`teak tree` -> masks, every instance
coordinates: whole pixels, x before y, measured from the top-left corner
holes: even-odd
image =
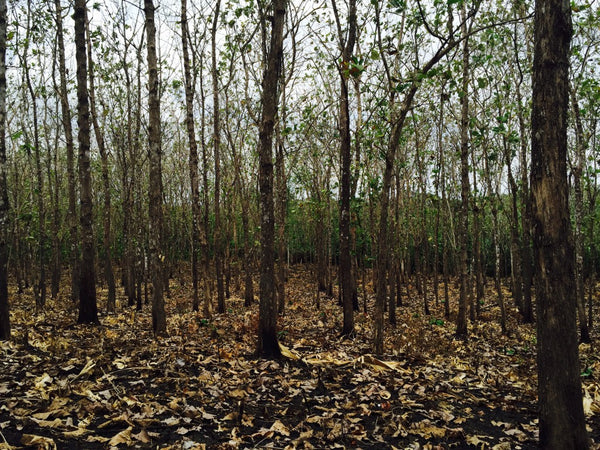
[[[532,112],[532,145],[531,190],[533,198],[533,227],[537,312],[537,342],[540,449],[589,449],[583,409],[576,326],[576,304],[574,280],[574,253],[569,209],[566,159],[567,151],[567,132],[569,52],[572,30],[570,3],[565,0],[536,0],[535,12]]]
[[[93,224],[93,211],[90,162],[90,123],[89,100],[87,82],[86,23],[86,0],[76,0],[74,8],[75,40],[77,68],[78,134],[79,154],[78,152],[80,195],[81,260],[79,290],[79,323],[98,323],[96,293],[95,254]]]
[[[259,126],[259,138],[258,145],[259,167],[260,209],[261,227],[260,236],[261,252],[259,322],[257,352],[258,356],[269,359],[281,357],[281,350],[279,346],[277,335],[277,305],[275,291],[275,267],[274,219],[273,133],[278,110],[279,82],[283,56],[283,29],[285,20],[287,0],[274,0],[272,6],[272,24],[270,44],[262,84],[262,111]]]
[[[0,0],[0,340],[8,340],[11,336],[8,295],[8,248],[9,222],[8,218],[9,204],[6,171],[6,93],[7,89],[6,82],[6,54],[7,32],[7,7],[6,0]]]
[[[189,168],[191,188],[192,216],[191,263],[193,293],[192,306],[194,311],[199,311],[199,270],[198,266],[201,241],[201,235],[200,220],[201,216],[199,186],[198,163],[198,148],[195,131],[193,107],[193,99],[195,91],[190,59],[188,41],[189,32],[187,14],[187,0],[181,0],[181,18],[182,50],[184,70],[186,111],[186,127],[188,136],[189,154]],[[208,308],[205,307],[204,314],[208,316]]]
[[[341,177],[340,208],[340,227],[339,231],[340,245],[340,286],[343,309],[343,324],[342,335],[349,335],[354,332],[353,301],[353,289],[354,283],[352,279],[351,241],[350,230],[351,213],[350,209],[351,201],[351,140],[349,98],[349,82],[353,74],[357,75],[354,70],[352,58],[356,39],[357,20],[356,1],[350,0],[348,7],[348,31],[345,40],[335,0],[332,0],[332,5],[335,15],[338,31],[339,43],[342,53],[341,63],[338,68],[340,76],[339,115],[340,147]]]
[[[104,132],[100,126],[96,106],[96,97],[93,55],[92,54],[92,43],[90,35],[89,22],[86,13],[86,30],[89,83],[89,95],[90,115],[101,160],[102,193],[104,198],[103,207],[103,255],[102,255],[104,278],[108,286],[107,311],[114,312],[116,303],[116,288],[112,262],[111,239],[111,197],[109,172],[108,151],[105,144]]]
[[[71,113],[68,97],[64,39],[63,32],[63,10],[60,0],[55,0],[57,48],[58,67],[60,80],[59,93],[61,108],[61,118],[64,134],[66,150],[66,165],[68,184],[68,213],[69,235],[68,239],[69,249],[69,264],[71,273],[70,282],[71,291],[70,298],[74,304],[79,298],[79,260],[78,237],[78,228],[76,202],[76,188],[74,154],[74,143],[72,126]]]
[[[220,131],[219,80],[219,74],[217,64],[217,31],[221,1],[217,0],[214,13],[211,32],[211,68],[213,95],[213,135],[214,157],[214,218],[215,222],[214,227],[214,243],[215,265],[217,292],[217,311],[221,313],[225,312],[225,290],[223,276],[224,267],[223,260],[223,236],[220,199],[221,191],[221,163],[220,148],[221,144]]]
[[[144,0],[144,9],[146,24],[148,72],[148,106],[149,114],[148,121],[149,187],[149,229],[150,275],[152,282],[152,323],[154,334],[158,336],[167,335],[166,317],[163,298],[164,284],[163,263],[165,256],[162,249],[162,229],[163,225],[162,196],[161,124],[158,71],[157,62],[155,12],[155,7],[152,0]]]

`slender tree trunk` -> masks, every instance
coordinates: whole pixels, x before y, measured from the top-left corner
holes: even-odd
[[[461,156],[461,216],[459,222],[459,247],[460,292],[456,330],[456,335],[462,338],[466,338],[468,333],[467,320],[468,288],[469,283],[468,276],[468,267],[469,263],[468,252],[469,227],[468,222],[470,188],[469,177],[469,99],[468,91],[469,89],[469,38],[465,37],[462,50],[463,78],[462,80],[461,105],[460,140]],[[466,22],[462,21],[461,31],[464,37],[467,33],[467,29]],[[465,6],[463,2],[462,18],[466,19]]]
[[[45,98],[45,115],[44,122],[46,146],[47,150],[46,168],[49,190],[50,202],[52,207],[51,244],[52,248],[51,257],[52,262],[51,267],[51,299],[57,299],[59,293],[61,273],[61,247],[60,220],[61,216],[59,191],[60,191],[58,160],[58,153],[60,134],[60,129],[56,128],[52,144],[50,142],[50,134],[48,115],[50,108]],[[59,104],[57,102],[54,106],[55,110],[54,115],[58,117]],[[55,63],[53,66],[53,85],[55,80]]]
[[[214,13],[211,33],[212,61],[213,114],[213,130],[214,164],[215,175],[214,198],[215,223],[214,234],[214,248],[217,290],[217,310],[220,314],[225,312],[225,291],[223,277],[223,232],[221,223],[220,186],[221,181],[220,170],[220,117],[219,102],[217,56],[216,39],[217,27],[219,18],[221,1],[217,0]]]
[[[569,54],[572,31],[570,4],[563,0],[537,0],[535,6],[535,41],[533,72],[532,121],[532,156],[531,187],[533,198],[533,218],[537,311],[537,346],[540,449],[582,450],[589,448],[583,408],[576,326],[576,304],[574,280],[574,260],[572,234],[569,211],[567,174],[566,170]]]
[[[509,219],[510,223],[510,232],[511,244],[510,248],[511,262],[511,288],[514,300],[520,311],[524,310],[523,309],[522,272],[521,251],[522,246],[519,241],[519,218],[518,195],[518,187],[512,171],[512,153],[506,136],[503,136],[503,142],[505,162],[507,169],[507,173],[509,184],[511,204],[511,214]]]
[[[574,192],[575,210],[574,216],[575,222],[574,238],[575,242],[575,281],[578,319],[581,342],[587,343],[591,342],[591,339],[586,316],[585,303],[585,285],[584,262],[584,234],[582,229],[584,213],[582,179],[585,161],[585,146],[583,132],[583,126],[581,120],[578,103],[573,90],[571,92],[571,99],[572,107],[575,119],[576,142],[575,147],[575,164],[572,171]]]
[[[37,282],[34,287],[34,292],[36,304],[36,308],[40,310],[44,308],[46,297],[46,265],[45,250],[46,236],[45,221],[44,188],[42,173],[42,166],[38,124],[38,110],[35,91],[31,80],[28,57],[28,53],[29,45],[25,45],[23,50],[22,61],[26,87],[29,93],[32,111],[34,142],[34,150],[36,181],[36,187],[37,191],[36,195],[38,219],[38,256],[39,270]],[[26,38],[29,42],[31,31],[31,9],[32,5],[28,2],[27,22],[27,33]]]
[[[116,305],[116,289],[115,280],[112,263],[111,238],[111,198],[108,159],[108,153],[105,144],[103,132],[99,124],[96,109],[94,66],[92,54],[92,47],[89,29],[89,22],[86,15],[87,49],[89,76],[89,95],[90,113],[97,144],[101,158],[102,193],[104,198],[103,213],[103,268],[105,280],[108,288],[107,307],[107,312],[114,312]]]
[[[489,165],[489,160],[486,147],[483,148],[483,158],[486,182],[488,193],[491,199],[491,208],[493,231],[492,229],[494,252],[494,283],[497,294],[497,302],[500,309],[500,322],[502,334],[507,335],[507,326],[505,302],[501,284],[501,258],[499,232],[498,209],[498,205],[501,201],[497,187],[494,189],[492,182],[492,174]]]
[[[86,30],[86,0],[76,0],[74,10],[76,56],[77,66],[78,130],[79,154],[78,158],[79,168],[81,245],[82,255],[80,272],[79,309],[78,323],[98,323],[96,296],[95,254],[93,224],[92,186],[90,163],[90,118],[87,83]]]
[[[202,158],[202,204],[201,251],[202,253],[201,264],[203,272],[202,285],[204,299],[203,306],[203,314],[208,317],[211,313],[212,309],[212,303],[211,284],[208,279],[210,274],[210,264],[208,239],[209,233],[209,221],[208,166],[208,159],[206,137],[206,96],[204,90],[204,82],[202,65],[201,63],[199,75],[200,99],[201,120],[200,135]]]
[[[521,243],[521,252],[522,290],[523,299],[521,311],[524,323],[533,323],[532,293],[533,279],[533,261],[531,243],[532,238],[531,233],[532,201],[529,188],[527,158],[528,148],[526,134],[526,126],[523,109],[523,102],[520,89],[521,81],[516,84],[517,101],[519,128],[521,137],[520,142],[520,174],[522,195],[521,208],[521,224],[522,228]]]
[[[340,223],[339,227],[340,251],[339,271],[340,275],[340,287],[343,310],[343,324],[342,335],[351,335],[354,331],[354,325],[352,289],[354,284],[352,279],[351,240],[350,232],[351,214],[351,139],[349,101],[349,80],[351,76],[351,59],[353,54],[356,38],[357,17],[355,0],[350,0],[348,7],[348,26],[347,37],[344,43],[344,37],[335,0],[332,0],[332,5],[335,15],[342,54],[342,59],[339,69],[340,78],[339,111],[340,153],[341,178],[340,195]]]
[[[6,0],[0,0],[0,340],[9,340],[11,337],[11,331],[8,296],[8,253],[9,219],[8,215],[9,211],[9,203],[6,170],[7,163],[6,158],[6,95],[7,91],[6,80],[6,58],[7,36],[7,5]]]
[[[187,0],[181,0],[181,18],[182,40],[185,86],[186,110],[186,123],[189,147],[189,170],[191,186],[192,202],[192,233],[191,246],[193,299],[192,302],[192,308],[195,312],[199,310],[199,277],[198,268],[199,254],[201,242],[200,233],[200,220],[201,216],[199,186],[197,141],[195,132],[193,108],[194,86],[194,78],[191,71],[188,44],[188,38],[189,32],[187,18]]]
[[[285,225],[287,198],[287,186],[285,170],[284,150],[282,137],[280,132],[281,124],[277,128],[275,168],[275,185],[276,190],[275,199],[275,216],[277,235],[277,263],[276,288],[279,314],[283,314],[285,309],[285,285],[287,268],[285,255],[286,247]],[[285,90],[282,94],[282,109],[285,109]]]
[[[167,335],[166,317],[163,298],[164,284],[163,262],[165,258],[163,247],[162,175],[161,148],[161,133],[159,87],[156,46],[155,7],[152,0],[144,0],[144,7],[146,23],[148,72],[148,99],[149,121],[148,127],[149,149],[149,261],[150,276],[152,283],[152,322],[154,334],[158,336]]]
[[[478,200],[474,196],[472,205],[473,217],[473,235],[474,239],[473,248],[473,274],[472,278],[475,286],[474,293],[474,313],[471,311],[471,320],[474,321],[480,316],[484,293],[481,243],[481,217],[482,199]],[[474,155],[472,152],[473,180],[473,184],[477,187],[477,173]]]
[[[259,127],[259,140],[258,144],[261,232],[261,265],[260,288],[259,323],[257,351],[258,356],[269,359],[282,357],[277,336],[277,306],[275,294],[275,284],[274,261],[275,257],[274,240],[273,156],[273,132],[277,116],[278,104],[278,86],[283,56],[283,29],[286,12],[286,0],[273,0],[272,33],[262,85],[262,112]]]
[[[494,253],[495,258],[494,259],[495,263],[494,267],[495,281],[495,286],[497,293],[497,300],[500,310],[500,322],[502,334],[507,335],[506,314],[504,299],[501,285],[500,262],[501,264],[500,252],[499,239],[498,235],[499,231],[497,206],[492,206],[493,222],[494,229],[493,233]]]

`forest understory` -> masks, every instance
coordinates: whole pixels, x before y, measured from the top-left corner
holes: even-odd
[[[322,296],[317,310],[315,281],[308,266],[298,265],[290,267],[285,315],[279,318],[279,336],[285,358],[276,362],[254,358],[259,301],[245,309],[241,292],[233,291],[225,313],[208,318],[191,311],[191,281],[172,280],[166,302],[169,338],[153,338],[149,304],[140,313],[126,306],[121,296],[117,314],[105,314],[106,292],[99,289],[100,326],[76,325],[77,307],[68,301],[67,282],[58,299],[49,301],[44,311],[36,313],[32,291],[17,296],[15,287],[10,290],[13,341],[0,342],[0,448],[81,449],[125,448],[219,449],[236,448],[293,448],[537,449],[535,325],[522,324],[506,290],[510,336],[502,336],[492,283],[488,283],[480,317],[470,325],[468,341],[454,339],[455,323],[444,318],[444,304],[431,302],[431,315],[425,317],[421,298],[405,298],[405,305],[397,309],[397,327],[386,326],[385,354],[375,357],[371,351],[373,293],[367,283],[367,312],[356,312],[356,334],[350,338],[340,338],[342,311],[336,298]],[[586,418],[593,448],[600,448],[600,359],[594,345],[581,344],[580,356]],[[451,310],[456,310],[458,291],[450,285]],[[593,343],[600,338],[594,331]]]

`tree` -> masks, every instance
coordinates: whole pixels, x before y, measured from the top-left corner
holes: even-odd
[[[10,225],[8,219],[9,203],[6,170],[6,88],[6,55],[7,33],[7,7],[6,0],[0,0],[0,340],[8,340],[11,336],[11,331],[9,311],[8,290],[8,248],[7,243]]]
[[[68,98],[65,53],[65,49],[63,33],[62,9],[60,0],[55,0],[57,44],[60,81],[60,90],[61,116],[66,144],[66,160],[68,184],[68,212],[69,234],[69,262],[71,274],[71,300],[74,304],[79,299],[79,261],[78,238],[78,229],[76,203],[76,189],[74,155],[74,147],[70,108]]]
[[[272,24],[271,37],[262,84],[262,111],[259,126],[259,140],[258,144],[261,229],[260,234],[261,253],[259,321],[257,353],[261,357],[269,359],[282,357],[277,337],[277,305],[275,293],[275,275],[274,264],[275,256],[274,233],[273,156],[273,133],[278,110],[279,84],[283,55],[283,29],[286,12],[286,0],[273,0],[272,9]]]
[[[540,447],[556,449],[589,449],[583,409],[576,327],[576,300],[575,296],[573,239],[569,214],[567,173],[566,169],[569,51],[572,34],[570,3],[560,0],[536,0],[535,15],[532,110],[532,152],[531,189],[533,200],[533,229],[537,310],[537,346]]]
[[[90,38],[89,22],[86,15],[87,51],[89,74],[89,95],[90,113],[97,144],[101,159],[102,192],[104,198],[103,213],[103,256],[102,256],[104,276],[108,288],[107,307],[107,311],[114,312],[116,303],[116,290],[115,281],[112,263],[111,238],[111,198],[109,172],[108,157],[108,153],[105,143],[104,134],[99,123],[96,107],[96,102],[94,68],[91,37]]]
[[[27,25],[25,41],[23,45],[23,52],[21,56],[21,63],[23,67],[24,75],[24,84],[29,94],[31,100],[26,103],[31,104],[32,111],[33,129],[33,146],[35,163],[36,181],[36,197],[38,221],[38,258],[39,270],[37,283],[34,287],[34,292],[36,303],[36,307],[39,311],[44,308],[46,297],[46,260],[45,256],[46,240],[45,218],[44,187],[42,172],[42,164],[41,147],[39,133],[39,118],[36,90],[33,84],[29,59],[29,51],[34,39],[34,31],[39,31],[37,25],[31,23],[35,20],[32,9],[33,5],[28,1],[27,12]],[[27,142],[27,146],[31,146],[31,142]],[[25,141],[30,141],[27,137]]]
[[[187,18],[187,0],[181,0],[181,12],[182,46],[184,69],[186,112],[186,125],[188,137],[189,153],[189,168],[191,187],[192,217],[192,233],[191,246],[193,298],[193,311],[199,311],[199,291],[198,266],[200,245],[201,241],[200,236],[200,219],[201,215],[200,204],[198,166],[198,155],[193,113],[194,79],[192,75],[188,45],[188,36],[189,32]],[[205,310],[205,314],[209,312]]]
[[[460,162],[461,184],[461,216],[459,220],[459,247],[460,293],[456,329],[456,335],[463,338],[467,337],[468,332],[466,312],[467,308],[469,287],[468,270],[468,248],[469,232],[468,219],[470,187],[469,182],[469,103],[468,95],[469,87],[469,41],[466,20],[466,6],[462,2],[462,14],[461,31],[463,39],[462,58],[462,83],[460,99],[461,103],[460,134]]]
[[[148,126],[149,186],[149,267],[152,284],[152,322],[153,330],[156,336],[166,335],[167,332],[163,293],[164,288],[163,263],[165,256],[162,249],[162,228],[163,224],[162,199],[161,133],[159,87],[156,44],[155,7],[152,0],[144,0],[144,9],[146,24],[148,75],[148,98],[149,122]]]
[[[448,31],[449,37],[445,37],[440,32],[432,30],[431,26],[427,24],[425,14],[421,4],[417,2],[419,6],[417,13],[428,30],[439,42],[439,46],[430,58],[412,71],[406,82],[398,83],[396,76],[391,75],[390,65],[384,57],[384,52],[380,50],[380,56],[384,64],[386,79],[386,84],[389,90],[390,102],[393,108],[390,114],[390,129],[387,147],[383,153],[384,165],[380,203],[378,234],[376,271],[377,276],[375,306],[373,347],[376,354],[381,354],[383,350],[383,317],[385,301],[387,293],[387,280],[389,265],[389,244],[388,240],[390,191],[396,157],[403,134],[407,116],[412,107],[415,96],[423,81],[440,61],[458,45],[478,30],[472,30],[467,34],[464,29],[460,39],[456,39],[452,21],[448,19]],[[375,17],[378,36],[378,47],[382,49],[381,37],[380,2],[376,1],[375,6]],[[466,17],[462,18],[460,29],[464,22],[473,18],[477,13],[481,2],[476,2]],[[399,92],[404,94],[400,103],[395,95]],[[449,7],[448,15],[452,16],[452,11]]]
[[[78,133],[79,154],[78,152],[80,195],[80,211],[81,245],[82,253],[80,271],[79,294],[79,312],[78,323],[99,323],[97,312],[96,294],[95,255],[93,224],[93,211],[90,162],[90,119],[87,80],[86,25],[86,0],[76,0],[74,10],[76,59],[77,67]]]
[[[211,66],[213,97],[213,134],[214,156],[214,168],[215,174],[214,197],[215,201],[214,206],[215,219],[214,234],[214,246],[217,294],[217,310],[220,314],[225,312],[225,298],[223,278],[223,235],[221,227],[221,210],[220,199],[221,189],[220,185],[221,181],[221,171],[220,166],[221,162],[220,151],[221,142],[220,135],[220,124],[219,93],[218,88],[219,76],[217,64],[217,56],[216,37],[221,1],[217,0],[215,8],[211,32],[211,46],[212,50],[211,57]]]
[[[338,68],[340,76],[339,115],[340,147],[341,174],[340,213],[340,227],[339,231],[340,245],[340,285],[343,310],[343,324],[342,335],[349,335],[354,332],[353,301],[353,289],[350,233],[351,175],[351,141],[349,99],[349,81],[353,75],[357,76],[355,63],[352,59],[356,37],[357,20],[356,1],[350,0],[348,7],[348,30],[346,40],[344,37],[335,0],[331,0],[338,29],[339,44],[342,52],[342,60]]]

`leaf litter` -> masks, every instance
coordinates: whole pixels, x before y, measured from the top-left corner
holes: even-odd
[[[394,329],[386,324],[386,355],[371,354],[371,316],[358,311],[356,315],[356,334],[350,338],[340,338],[341,310],[336,299],[323,300],[317,310],[309,269],[299,266],[290,269],[287,312],[278,322],[283,359],[276,362],[253,357],[258,317],[256,305],[245,309],[240,293],[228,299],[228,312],[208,318],[190,311],[190,285],[171,284],[171,298],[166,298],[169,338],[152,337],[149,305],[141,313],[122,307],[117,314],[101,315],[101,326],[76,325],[76,308],[64,300],[50,300],[43,314],[34,314],[31,295],[12,295],[11,314],[13,341],[0,343],[0,449],[129,448],[215,449],[244,448],[317,449],[327,448],[470,449],[537,449],[535,330],[531,325],[518,324],[517,312],[510,309],[511,337],[502,336],[496,321],[498,313],[491,291],[478,322],[471,324],[469,341],[454,340],[454,322],[443,318],[443,305],[431,305],[432,316],[423,316],[421,300],[414,298],[397,311],[398,325]],[[591,438],[600,443],[600,361],[591,345],[580,346],[585,411]],[[100,310],[105,305],[100,291]]]

